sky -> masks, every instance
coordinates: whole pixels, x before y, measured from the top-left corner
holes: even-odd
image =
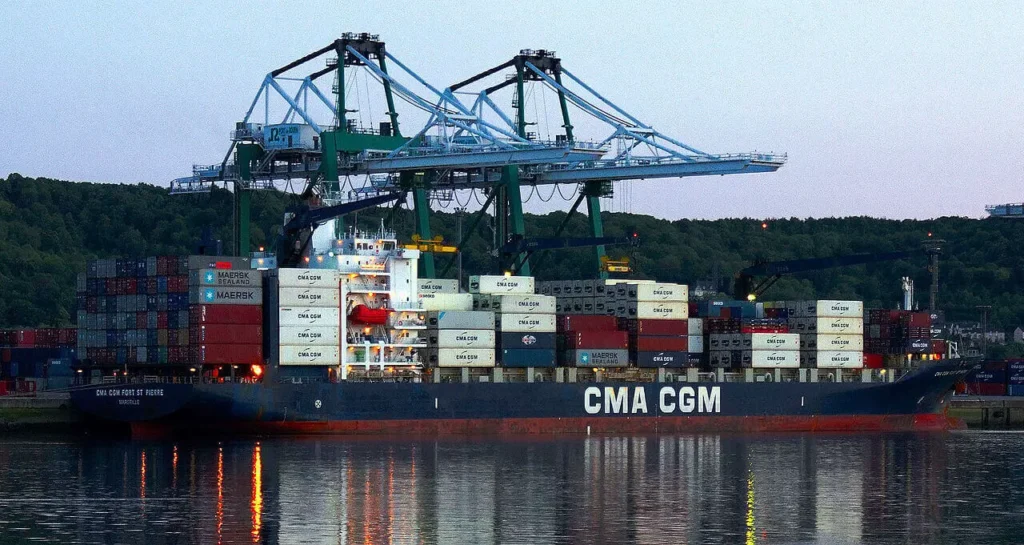
[[[1021,189],[1024,143],[1024,7],[1018,2],[595,2],[584,5],[573,2],[302,2],[57,2],[8,0],[0,4],[0,115],[7,135],[0,147],[0,172],[80,181],[163,184],[190,173],[192,163],[218,163],[227,150],[229,133],[244,114],[267,72],[331,42],[343,32],[379,33],[391,53],[440,88],[506,60],[523,48],[556,50],[569,70],[643,121],[687,144],[712,153],[767,151],[788,153],[788,163],[776,173],[622,182],[604,209],[670,218],[879,216],[888,218],[983,217],[985,204],[1024,201]],[[545,205],[534,195],[524,208],[539,212],[570,206],[557,195]]]

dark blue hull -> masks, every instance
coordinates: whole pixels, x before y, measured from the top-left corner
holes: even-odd
[[[924,367],[891,383],[811,383],[791,382],[769,383],[706,382],[696,383],[433,383],[191,384],[110,385],[79,389],[71,396],[78,409],[103,419],[134,423],[136,428],[226,432],[341,433],[444,433],[682,431],[693,429],[812,430],[943,428],[949,425],[942,414],[954,383],[966,374],[970,368],[958,362],[941,362]]]

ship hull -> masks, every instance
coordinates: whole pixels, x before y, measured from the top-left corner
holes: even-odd
[[[793,431],[828,432],[867,431],[945,430],[960,424],[945,417],[945,407],[955,382],[970,370],[960,363],[944,362],[926,366],[891,383],[736,383],[502,383],[434,384],[430,383],[192,384],[104,385],[75,391],[71,399],[80,410],[100,419],[130,423],[135,434],[175,432],[233,434],[340,434],[447,435],[605,433],[756,432]]]

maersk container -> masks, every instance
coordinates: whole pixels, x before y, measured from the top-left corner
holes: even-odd
[[[333,326],[283,326],[279,328],[279,342],[281,345],[304,346],[338,346],[340,343],[340,329],[336,322]]]
[[[802,350],[845,351],[864,351],[864,336],[852,334],[846,335],[812,334],[804,334],[799,336],[801,340],[800,345]]]
[[[339,289],[311,288],[283,287],[278,291],[279,305],[282,307],[294,307],[305,306],[316,307],[339,308],[340,294]]]
[[[854,318],[863,318],[864,310],[863,301],[823,300],[811,300],[807,301],[794,301],[790,302],[791,308],[791,316],[798,317],[831,317]]]
[[[798,333],[813,333],[829,335],[842,334],[863,335],[864,331],[864,323],[862,318],[820,317],[818,318],[798,318],[790,320],[791,330],[794,330]]]
[[[426,336],[427,346],[433,348],[486,348],[493,349],[496,345],[496,335],[493,329],[462,330],[454,329],[444,329],[440,330],[428,330]]]
[[[454,279],[440,279],[420,278],[418,281],[418,294],[431,293],[441,293],[454,294],[459,293],[459,287],[458,280]]]
[[[863,352],[855,351],[806,351],[800,353],[801,359],[801,366],[806,367],[827,369],[831,368],[852,369],[864,368],[864,356]]]
[[[556,298],[551,296],[541,295],[495,295],[491,297],[489,308],[495,312],[506,313],[553,314],[555,313]]]
[[[253,288],[262,287],[262,275],[261,271],[238,269],[200,269],[189,272],[189,281],[191,286],[215,286],[238,287],[249,287]]]
[[[645,283],[643,284],[616,284],[615,291],[618,297],[630,301],[651,301],[674,302],[688,302],[688,286],[681,284],[659,283]]]
[[[339,271],[330,269],[278,269],[277,274],[278,285],[283,288],[310,288],[334,290],[337,291],[340,287],[340,275]]]
[[[495,352],[493,349],[475,348],[438,348],[426,350],[426,361],[427,365],[437,367],[495,367]]]
[[[684,320],[688,318],[688,303],[684,302],[670,302],[630,301],[617,307],[616,314],[621,317],[641,319],[663,319]]]
[[[499,331],[503,332],[533,332],[552,333],[556,331],[556,319],[554,314],[532,314],[505,313],[496,315],[497,326]]]
[[[537,348],[526,348],[524,349],[503,349],[500,353],[500,366],[514,368],[537,367],[556,367],[556,351],[552,348],[545,349]]]
[[[339,346],[298,346],[281,344],[279,347],[279,365],[337,365],[341,362]]]
[[[498,340],[498,346],[503,349],[552,349],[556,348],[556,333],[527,332],[513,332],[511,333],[500,333]]]
[[[195,304],[218,305],[258,305],[262,304],[262,288],[256,288],[215,287],[203,287],[190,291],[190,303]]]
[[[469,311],[473,310],[473,294],[464,293],[429,292],[419,294],[419,307],[426,311],[440,311],[444,310],[459,311]]]
[[[428,327],[438,329],[495,329],[495,316],[493,312],[485,311],[431,311],[426,314],[427,318],[426,321]]]
[[[469,293],[496,294],[533,294],[535,290],[535,282],[533,277],[525,276],[520,276],[474,275],[469,278]]]
[[[669,368],[679,368],[689,366],[689,354],[684,351],[642,351],[636,353],[635,360],[637,367],[646,368],[658,368],[662,367]]]
[[[278,311],[278,318],[280,326],[334,327],[336,328],[340,327],[340,309],[336,307],[281,307]]]
[[[595,349],[593,350],[581,349],[579,350],[568,350],[564,351],[564,365],[583,367],[628,367],[629,363],[629,350],[605,350]]]

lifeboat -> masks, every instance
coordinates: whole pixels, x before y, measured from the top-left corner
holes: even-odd
[[[383,308],[370,308],[363,304],[358,304],[353,307],[349,313],[349,319],[354,322],[371,325],[385,325],[391,309]]]

